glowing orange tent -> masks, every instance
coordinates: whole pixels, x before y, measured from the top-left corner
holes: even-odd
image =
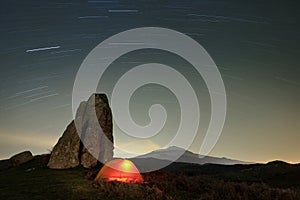
[[[95,177],[96,182],[98,180],[104,179],[108,181],[117,181],[131,183],[143,183],[143,180],[141,175],[136,167],[130,160],[122,159],[115,159],[106,163],[99,172],[96,178]]]

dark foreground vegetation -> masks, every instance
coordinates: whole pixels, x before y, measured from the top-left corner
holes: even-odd
[[[93,177],[97,174],[98,168],[91,171],[82,168],[78,168],[66,170],[51,170],[46,167],[48,156],[44,155],[42,156],[37,156],[31,161],[20,166],[6,170],[0,172],[0,199],[182,199],[233,200],[246,200],[283,199],[281,200],[300,199],[299,177],[300,173],[300,166],[277,162],[264,165],[231,166],[209,165],[204,166],[185,164],[174,164],[163,170],[143,174],[145,184],[130,184],[115,182],[94,182]]]

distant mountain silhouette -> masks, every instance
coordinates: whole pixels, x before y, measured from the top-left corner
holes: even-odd
[[[166,149],[162,149],[156,150],[146,154],[132,158],[136,162],[141,163],[145,163],[158,162],[165,162],[167,163],[176,160],[175,162],[182,163],[202,164],[220,164],[224,165],[245,164],[249,164],[251,163],[247,162],[225,158],[226,157],[221,158],[209,156],[202,156],[186,150],[182,148],[174,146],[173,146]],[[149,162],[146,161],[148,158]],[[176,158],[179,156],[178,160]]]

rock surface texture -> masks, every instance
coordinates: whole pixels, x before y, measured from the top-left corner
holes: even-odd
[[[81,165],[86,168],[90,168],[96,166],[98,162],[98,160],[104,163],[112,159],[113,155],[113,145],[112,122],[112,114],[108,102],[107,96],[104,94],[93,94],[88,100],[87,102],[81,102],[77,110],[75,120],[72,121],[64,132],[62,136],[54,147],[47,167],[55,169],[61,169],[72,168]]]

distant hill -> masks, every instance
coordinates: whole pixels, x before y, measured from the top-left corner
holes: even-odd
[[[165,162],[177,160],[175,161],[181,163],[185,163],[202,164],[200,165],[207,164],[220,164],[224,165],[245,164],[249,164],[251,163],[237,160],[235,160],[223,157],[221,158],[209,156],[204,156],[191,152],[179,147],[173,146],[166,149],[162,149],[153,151],[149,153],[139,156],[138,156],[133,159],[150,159],[148,158],[157,159],[161,161],[159,162],[164,162],[161,160],[165,160]],[[178,160],[176,158],[179,156]]]
[[[252,164],[242,161],[225,158],[221,158],[209,156],[202,156],[191,152],[179,147],[173,146],[168,148],[156,150],[149,153],[132,158],[130,158],[137,166],[140,170],[144,172],[151,171],[154,169],[159,169],[169,165],[173,163],[180,163],[201,165],[212,164],[228,165],[245,164]]]

